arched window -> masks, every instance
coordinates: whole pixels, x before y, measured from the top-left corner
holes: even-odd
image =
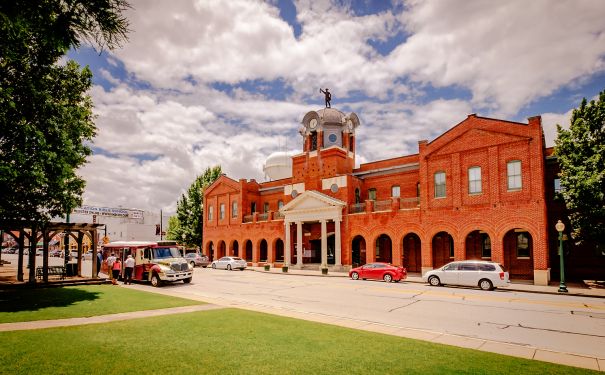
[[[281,209],[284,205],[283,201],[281,200],[279,200],[278,203],[278,210],[282,210]]]

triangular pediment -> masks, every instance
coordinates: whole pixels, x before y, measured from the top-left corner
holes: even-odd
[[[284,213],[303,210],[314,210],[345,206],[344,202],[319,192],[311,190],[304,192],[296,198],[284,206],[280,211]]]
[[[205,190],[204,194],[206,197],[212,195],[221,195],[226,194],[235,193],[239,192],[239,183],[231,179],[224,175],[222,175],[212,184]]]
[[[484,129],[478,129],[470,129],[461,135],[452,139],[435,150],[428,150],[431,155],[443,155],[467,151],[468,150],[474,150],[478,147],[488,147],[530,140],[529,137],[502,132]]]

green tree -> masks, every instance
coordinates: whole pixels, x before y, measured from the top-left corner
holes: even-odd
[[[183,194],[177,202],[177,210],[174,225],[174,240],[184,240],[184,243],[189,246],[202,246],[203,203],[204,191],[209,186],[221,176],[222,170],[220,166],[216,166],[211,168],[207,168],[202,174],[197,177],[188,189],[186,194]],[[169,231],[171,230],[169,221]]]
[[[182,241],[182,233],[183,233],[177,216],[171,216],[169,219],[168,223],[168,227],[166,233],[166,238],[167,240]]]
[[[123,0],[14,0],[0,2],[0,197],[0,220],[25,220],[33,224],[46,222],[55,216],[62,216],[70,209],[79,206],[86,182],[75,173],[92,151],[88,145],[96,133],[91,99],[87,92],[91,86],[92,73],[87,67],[82,69],[73,61],[61,62],[67,51],[80,46],[81,41],[93,42],[96,47],[113,49],[125,40],[128,23],[121,13],[130,6]]]
[[[598,100],[587,103],[586,98],[581,102],[580,107],[574,110],[571,119],[569,131],[557,126],[558,137],[555,142],[555,152],[561,169],[560,178],[563,198],[567,207],[572,228],[572,236],[576,243],[587,242],[605,250],[605,90],[599,94]]]

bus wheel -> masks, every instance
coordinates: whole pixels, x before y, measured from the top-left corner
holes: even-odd
[[[191,276],[190,278],[183,279],[183,282],[187,284],[191,282],[192,280]]]
[[[158,275],[154,273],[152,276],[151,281],[152,286],[157,287],[161,286],[161,281]]]

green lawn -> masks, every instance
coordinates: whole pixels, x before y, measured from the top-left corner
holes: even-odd
[[[0,323],[53,319],[93,316],[107,314],[193,305],[202,303],[195,301],[134,290],[111,285],[91,285],[56,288],[50,288],[26,290],[6,290],[0,291]]]
[[[119,374],[390,374],[583,374],[591,371],[419,341],[235,309],[216,310],[73,327],[0,333],[0,373],[13,374],[78,374],[82,373]]]

